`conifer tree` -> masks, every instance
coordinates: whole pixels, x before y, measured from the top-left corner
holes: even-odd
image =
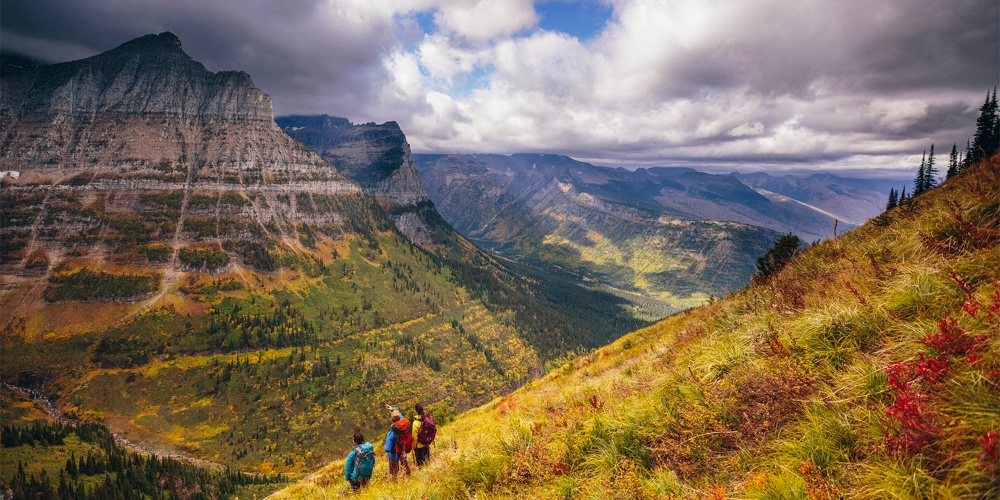
[[[977,119],[976,126],[976,131],[973,139],[968,157],[971,163],[975,163],[991,155],[997,151],[998,141],[997,135],[1000,130],[998,130],[997,113],[997,105],[996,88],[993,89],[992,95],[988,92],[984,103],[980,109],[980,115]]]
[[[937,182],[937,174],[939,173],[935,165],[935,158],[934,145],[932,143],[926,165],[924,169],[924,180],[923,184],[924,192],[936,186]]]
[[[894,208],[898,205],[898,195],[894,188],[891,188],[890,191],[886,207],[886,210],[890,210]]]
[[[925,149],[922,160],[914,181],[914,186],[913,195],[919,195],[925,191],[925,187],[924,183],[925,179],[926,151]]]
[[[778,272],[789,262],[795,257],[802,242],[800,238],[792,233],[787,233],[778,239],[766,253],[757,259],[756,267],[758,275],[762,278],[766,278]]]
[[[949,179],[958,173],[959,169],[958,153],[957,148],[957,143],[953,143],[953,147],[949,156],[949,165],[946,174],[946,179]]]
[[[900,194],[899,198],[898,205],[900,205],[906,200],[907,200],[908,196],[906,192],[906,188],[905,185],[904,185]]]

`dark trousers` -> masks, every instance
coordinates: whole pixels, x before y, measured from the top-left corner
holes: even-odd
[[[353,491],[357,491],[363,486],[368,484],[370,478],[362,477],[356,480],[351,478],[349,481]]]
[[[392,460],[391,457],[388,461],[389,467],[389,471],[393,478],[397,476],[399,469],[401,463],[405,471],[405,475],[410,475],[411,472],[409,463],[408,462],[406,454],[400,452],[398,460]]]
[[[414,452],[415,456],[416,464],[419,467],[423,466],[430,458],[430,450],[429,446],[420,447],[414,448]]]

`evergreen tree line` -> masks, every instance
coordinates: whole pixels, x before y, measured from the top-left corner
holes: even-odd
[[[976,122],[976,129],[973,139],[967,142],[964,152],[960,153],[957,144],[953,144],[949,156],[948,167],[945,174],[945,179],[949,179],[974,164],[995,154],[1000,148],[1000,113],[998,113],[997,91],[995,87],[992,93],[988,92],[984,103],[980,108],[980,114]],[[936,165],[934,144],[931,144],[929,153],[925,150],[915,178],[912,193],[907,195],[905,185],[899,193],[894,189],[890,190],[886,209],[892,209],[936,186],[938,182],[939,171]]]
[[[6,425],[0,426],[0,444],[5,448],[17,447],[22,445],[31,446],[47,446],[62,445],[69,432],[65,426],[54,424],[50,424],[42,420],[34,420],[30,426],[24,426]]]
[[[177,499],[181,498],[200,499],[227,497],[235,494],[238,486],[279,483],[286,480],[282,475],[254,475],[230,470],[220,471],[202,468],[185,462],[169,458],[161,458],[129,451],[116,444],[110,431],[101,424],[89,423],[74,426],[58,423],[35,422],[30,427],[3,426],[4,447],[29,446],[57,446],[56,442],[74,432],[84,442],[98,445],[98,450],[91,450],[84,456],[71,455],[59,473],[58,482],[44,468],[38,475],[26,473],[23,463],[19,462],[17,470],[10,478],[0,478],[0,496],[16,499]],[[7,435],[16,436],[20,444],[8,445]],[[84,477],[103,476],[103,482],[85,481]]]

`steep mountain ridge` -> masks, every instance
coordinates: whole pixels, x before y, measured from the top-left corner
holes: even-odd
[[[31,117],[53,118],[57,116],[82,118],[110,112],[210,119],[270,122],[273,116],[270,97],[254,86],[249,75],[238,71],[210,72],[183,52],[180,41],[173,33],[165,32],[158,35],[147,35],[125,43],[109,51],[86,59],[31,69],[7,76],[0,87],[0,107],[22,120]]]

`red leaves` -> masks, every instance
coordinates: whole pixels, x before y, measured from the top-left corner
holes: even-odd
[[[993,295],[992,300],[993,304],[987,308],[988,314],[988,319],[991,323],[996,319],[1000,319],[1000,281],[994,281],[996,288]]]
[[[994,474],[1000,473],[1000,451],[998,451],[998,444],[1000,444],[1000,432],[994,430],[990,430],[977,442],[983,451],[978,454],[979,463],[980,467]]]
[[[970,366],[977,363],[981,357],[976,352],[984,347],[989,339],[984,335],[972,336],[953,319],[945,318],[940,321],[938,331],[925,336],[920,342],[930,350],[933,356],[920,354],[917,360],[891,363],[886,369],[889,387],[894,396],[892,404],[886,408],[886,415],[892,419],[891,429],[886,432],[885,442],[888,450],[893,453],[921,453],[933,447],[943,436],[943,431],[937,421],[938,415],[929,407],[935,396],[935,390],[943,385],[952,368],[952,360],[963,357]],[[996,456],[997,435],[988,444],[992,446],[992,457]]]
[[[983,335],[970,336],[966,330],[958,326],[954,319],[941,319],[939,331],[926,336],[919,342],[937,353],[941,357],[967,356],[975,351],[985,344],[987,338]]]
[[[941,378],[948,367],[947,362],[941,363],[936,358],[927,359],[922,355],[916,363],[896,362],[889,365],[886,370],[890,389],[895,393],[895,400],[885,411],[888,416],[895,420],[898,427],[895,435],[887,435],[885,439],[888,450],[894,453],[902,452],[915,453],[939,439],[942,434],[940,427],[934,423],[936,414],[927,408],[928,394],[920,390],[916,383],[922,379],[933,385]]]
[[[966,298],[964,302],[962,307],[963,311],[973,317],[976,317],[981,306],[978,300],[975,296],[970,294]]]

